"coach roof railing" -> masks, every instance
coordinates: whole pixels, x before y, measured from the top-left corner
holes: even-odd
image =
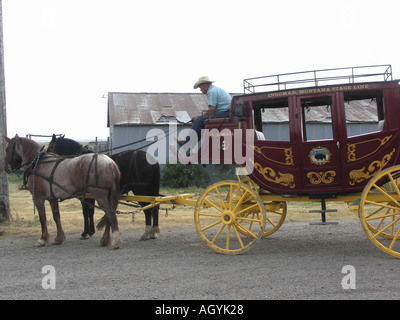
[[[392,69],[391,65],[374,65],[370,66],[364,66],[341,68],[327,69],[281,74],[243,79],[244,93],[250,93],[288,90],[301,87],[317,87],[321,85],[331,85],[347,83],[367,82],[378,81],[392,81]]]

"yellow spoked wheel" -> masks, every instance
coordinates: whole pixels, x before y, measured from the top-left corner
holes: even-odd
[[[284,221],[286,216],[287,210],[286,202],[280,202],[264,201],[264,205],[267,213],[265,231],[262,237],[266,237],[272,234],[279,229]],[[257,190],[257,186],[254,182],[249,176],[245,174],[242,176],[238,174],[237,176],[239,181],[246,184],[252,188],[253,190]],[[254,212],[252,213],[248,213],[248,217],[256,217],[259,213]]]
[[[210,247],[217,252],[227,254],[237,254],[245,252],[253,246],[263,235],[266,221],[266,213],[264,205],[256,191],[245,184],[237,181],[222,181],[209,186],[199,198],[195,207],[195,214],[194,218],[196,228],[202,240]]]
[[[264,202],[264,205],[267,213],[265,231],[263,235],[263,237],[269,236],[279,229],[280,227],[283,223],[285,219],[287,211],[287,207],[286,202]]]
[[[359,208],[359,216],[364,230],[371,241],[381,250],[395,257],[400,257],[400,241],[396,241],[400,238],[400,166],[398,165],[386,169],[375,175],[369,182],[364,189],[361,196]]]

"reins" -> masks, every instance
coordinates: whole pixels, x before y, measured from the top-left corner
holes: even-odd
[[[159,136],[160,135],[154,135],[154,136],[146,138],[136,141],[126,144],[120,146],[99,151],[98,153],[106,153],[133,145],[140,143]],[[175,131],[166,133],[164,137],[158,140],[153,141],[145,145],[131,150],[135,151],[138,151],[148,147],[155,143],[167,138],[170,134],[175,132],[179,130],[177,128]]]
[[[160,135],[153,135],[155,136],[148,137],[126,144],[116,147],[100,151],[97,153],[106,153],[133,145],[158,137]],[[133,149],[133,151],[137,151],[148,147],[155,143],[167,138],[170,135],[178,131],[178,127],[177,129],[171,132],[165,133],[165,136],[159,140],[153,141],[145,145],[135,149]],[[186,122],[178,121],[180,120],[176,119],[178,122],[184,125],[185,125],[192,121],[190,120]],[[223,122],[225,120],[224,118]]]
[[[99,153],[107,153],[112,152],[116,150],[134,145],[154,138],[159,137],[159,135],[153,135],[155,136],[148,137],[135,141],[116,147],[110,148],[96,152]],[[148,147],[155,143],[167,138],[168,137],[173,133],[178,132],[178,127],[177,129],[171,132],[168,131],[165,135],[165,136],[158,140],[153,141],[145,145],[131,150],[135,151],[138,151]],[[219,125],[218,130],[219,130],[224,122],[230,115],[230,113],[228,113],[224,118],[220,118],[221,120],[222,119],[221,123]],[[191,120],[190,120],[186,122],[180,121],[177,118],[177,121],[184,125],[185,125],[191,122]],[[78,155],[74,155],[66,156],[65,155],[62,157],[74,157]],[[214,118],[214,119],[218,119],[218,118]],[[211,119],[210,116],[209,119]]]
[[[33,182],[32,191],[32,195],[34,214],[35,216],[35,178],[36,174],[35,172],[36,168],[41,156],[45,151],[43,146],[37,153],[36,157],[34,159],[31,163],[30,165],[34,164],[33,168],[33,172],[32,184]]]
[[[106,153],[133,145],[152,139],[159,136],[160,135],[155,135],[153,136],[144,138],[133,142],[116,147],[100,151],[97,153]],[[171,132],[165,133],[165,136],[159,140],[153,141],[145,145],[135,149],[133,149],[133,151],[137,151],[148,147],[155,143],[167,138],[170,135],[178,131],[178,129],[175,130]],[[222,119],[222,120],[217,129],[218,130],[219,130],[225,121],[230,115],[229,111],[228,114],[223,118],[219,118]],[[177,121],[184,125],[185,125],[192,121],[190,120],[186,122],[179,121],[177,118]],[[210,117],[207,119],[220,119],[218,118],[210,118]]]

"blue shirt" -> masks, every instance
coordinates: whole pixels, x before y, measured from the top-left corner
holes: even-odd
[[[230,109],[231,99],[232,99],[230,95],[224,90],[220,88],[213,85],[211,85],[207,91],[208,105],[216,108],[215,113],[228,111]]]

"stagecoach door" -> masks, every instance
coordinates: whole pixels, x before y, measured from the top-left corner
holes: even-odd
[[[301,140],[299,154],[300,152],[300,166],[302,189],[312,193],[332,192],[332,190],[341,186],[342,180],[340,166],[340,146],[337,119],[339,119],[337,102],[335,94],[330,95],[320,95],[298,96],[296,103],[296,117]]]

